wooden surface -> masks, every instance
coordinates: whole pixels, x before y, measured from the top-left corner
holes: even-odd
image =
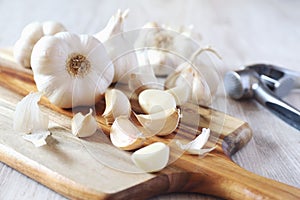
[[[223,65],[220,71],[224,72],[230,69],[235,69],[242,65],[260,62],[267,62],[300,71],[299,62],[300,15],[299,11],[300,1],[270,1],[184,1],[151,1],[147,2],[133,1],[128,2],[118,1],[46,1],[42,3],[38,1],[0,1],[1,24],[0,22],[0,43],[1,47],[11,46],[19,36],[21,30],[28,23],[34,20],[54,19],[63,22],[69,30],[81,33],[94,33],[103,27],[109,17],[114,13],[117,8],[131,8],[130,17],[126,26],[127,30],[140,27],[146,22],[151,20],[172,24],[194,24],[196,29],[202,34],[201,44],[212,44],[223,57]],[[234,116],[247,121],[253,130],[253,138],[250,143],[232,158],[244,168],[260,175],[274,179],[299,188],[300,184],[300,149],[299,145],[300,139],[300,133],[272,115],[256,102],[250,101],[236,102],[227,98],[226,112]],[[0,199],[63,199],[63,197],[13,170],[1,163],[0,178]],[[158,196],[157,199],[209,199],[212,197],[191,194]],[[287,100],[299,108],[299,90],[292,93]]]

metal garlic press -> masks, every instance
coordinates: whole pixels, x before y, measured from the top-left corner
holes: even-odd
[[[295,71],[272,65],[264,64],[254,64],[256,65],[247,66],[243,69],[238,71],[231,71],[226,74],[224,80],[226,92],[234,99],[253,98],[270,110],[274,114],[296,129],[300,130],[300,111],[288,103],[282,100],[282,98],[289,94],[292,89],[300,89],[300,72]]]

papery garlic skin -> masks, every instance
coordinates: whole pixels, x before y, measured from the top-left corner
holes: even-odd
[[[92,114],[93,110],[91,109],[90,109],[88,114],[84,115],[80,112],[74,115],[74,116],[71,123],[72,134],[78,137],[87,137],[91,136],[96,132],[98,127],[97,122],[93,115]]]
[[[42,93],[40,92],[34,92],[36,93],[31,93],[26,96],[16,105],[16,109],[14,113],[13,128],[16,131],[29,134],[30,133],[32,133],[42,131],[47,131],[48,129],[49,119],[48,115],[44,114],[40,109],[38,103],[39,102],[42,95]]]
[[[165,144],[161,142],[155,142],[134,152],[131,156],[131,158],[134,164],[141,169],[146,172],[156,172],[161,170],[167,166],[169,159],[170,150],[168,146]]]
[[[111,127],[110,134],[110,138],[113,145],[123,150],[133,150],[139,148],[143,145],[144,138],[142,133],[141,132],[131,121],[128,117],[124,116],[120,116],[116,118]]]
[[[105,99],[106,105],[104,113],[102,114],[105,119],[107,124],[112,124],[117,117],[121,116],[125,116],[129,118],[131,113],[131,105],[129,100],[127,96],[121,91],[117,89],[108,89],[105,93]]]
[[[88,35],[79,35],[66,32],[61,32],[51,36],[44,36],[37,42],[33,49],[31,57],[31,64],[34,77],[38,90],[44,92],[45,96],[49,99],[51,103],[63,108],[69,108],[79,106],[86,106],[93,105],[102,98],[103,94],[111,83],[114,75],[114,68],[102,43],[93,37]]]
[[[23,140],[24,139],[34,144],[35,147],[39,147],[43,146],[47,144],[46,140],[49,135],[50,137],[51,133],[48,131],[38,131],[36,132],[35,132],[31,134],[27,134],[23,136]]]
[[[186,144],[182,144],[181,142],[177,140],[176,143],[181,149],[186,151],[189,154],[198,155],[202,155],[211,151],[216,148],[214,147],[206,149],[203,149],[204,146],[207,142],[209,138],[210,134],[210,129],[203,128],[202,131],[203,132],[192,141]]]
[[[33,22],[24,27],[20,37],[15,44],[13,53],[14,57],[18,64],[29,69],[31,66],[30,62],[32,50],[34,46],[39,39],[45,35],[53,35],[59,32],[65,31],[65,30],[64,26],[60,23],[53,21],[47,21],[42,23],[38,22]]]
[[[165,91],[156,89],[146,89],[139,94],[138,99],[139,103],[141,107],[146,113],[150,114],[160,112],[165,110],[172,109],[176,108],[176,101],[174,97],[169,93]]]

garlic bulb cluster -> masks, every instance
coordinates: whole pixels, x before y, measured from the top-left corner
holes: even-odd
[[[13,52],[15,60],[17,61],[17,63],[24,67],[29,68],[31,67],[30,61],[31,57],[31,53],[34,46],[39,39],[46,35],[53,35],[59,32],[65,31],[64,27],[61,23],[53,21],[47,21],[42,23],[38,22],[33,22],[24,27],[20,37],[15,44],[14,48],[14,52]]]
[[[190,57],[192,53],[196,50],[196,44],[191,41],[190,36],[194,35],[192,29],[194,28],[191,26],[187,27],[181,27],[173,30],[170,26],[160,25],[154,22],[151,22],[144,25],[135,43],[135,49],[144,49],[143,53],[138,53],[138,61],[141,66],[149,64],[153,66],[155,74],[159,76],[164,76],[168,75],[172,71],[173,71],[175,66],[177,66],[183,62],[182,57],[186,58]],[[196,37],[197,39],[200,37]]]
[[[205,51],[209,51],[213,53],[219,57],[219,56],[214,50],[209,47],[205,48],[200,48],[190,57],[189,61],[182,64],[177,67],[174,72],[169,75],[165,81],[165,87],[170,94],[174,95],[177,105],[181,105],[189,101],[198,104],[206,106],[210,105],[213,97],[216,92],[218,85],[219,84],[215,81],[218,80],[218,75],[215,70],[208,66],[203,66],[197,63],[197,56]]]
[[[114,69],[109,57],[102,43],[93,37],[86,35],[79,35],[67,32],[61,32],[51,36],[44,36],[37,42],[33,49],[31,57],[31,64],[35,80],[38,90],[44,92],[45,96],[47,96],[51,103],[63,108],[69,108],[79,106],[94,105],[102,96],[112,81],[114,73]]]

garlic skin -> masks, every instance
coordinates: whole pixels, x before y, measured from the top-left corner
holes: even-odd
[[[113,82],[128,84],[129,79],[131,73],[138,65],[137,59],[135,53],[131,52],[133,46],[127,39],[123,34],[123,28],[125,20],[129,12],[129,9],[125,10],[124,12],[119,9],[116,14],[112,16],[104,29],[93,36],[103,43],[113,63],[115,71],[114,75]]]
[[[156,172],[161,170],[167,166],[169,159],[170,150],[168,146],[165,144],[161,142],[155,142],[134,152],[131,156],[131,158],[134,164],[141,169],[146,172]]]
[[[150,22],[144,25],[134,45],[136,49],[145,49],[142,53],[137,54],[139,65],[150,64],[154,69],[155,75],[160,76],[165,76],[169,74],[174,70],[173,66],[177,66],[183,62],[182,57],[187,58],[191,56],[196,49],[196,43],[191,40],[193,26],[189,26],[188,28],[184,27],[180,27],[179,29],[173,29],[172,27],[164,25],[160,25],[154,22]],[[199,39],[198,37],[195,39]]]
[[[120,116],[116,118],[111,127],[110,134],[110,138],[113,145],[123,150],[133,150],[139,148],[143,145],[144,139],[143,135],[139,129],[134,125],[128,117],[124,116]]]
[[[160,112],[165,110],[172,109],[176,108],[176,101],[174,97],[172,95],[165,91],[156,89],[146,89],[139,94],[138,99],[139,103],[141,107],[146,113],[150,114]]]
[[[142,126],[142,130],[144,134],[148,137],[150,137],[154,135],[163,136],[168,135],[175,131],[178,126],[181,117],[180,110],[178,109],[172,108],[170,109],[164,110],[156,113],[148,114],[140,114],[136,115],[136,117],[139,122]]]
[[[105,99],[106,105],[104,113],[102,114],[106,121],[106,124],[111,125],[117,117],[121,116],[125,116],[129,118],[131,113],[131,105],[129,100],[125,94],[121,91],[117,89],[108,89],[105,93]]]
[[[203,128],[202,131],[203,132],[192,141],[187,144],[183,144],[179,141],[177,139],[176,143],[181,149],[187,151],[187,153],[194,155],[202,155],[211,151],[216,148],[214,147],[206,149],[203,149],[204,146],[207,142],[210,135],[210,129]]]
[[[24,27],[20,37],[15,44],[13,51],[14,57],[18,64],[29,69],[31,66],[30,62],[32,50],[34,46],[39,39],[45,35],[53,35],[59,32],[65,31],[65,30],[64,26],[60,23],[53,21],[47,21],[42,23],[38,22],[33,22]]]
[[[45,96],[55,105],[64,108],[69,108],[79,106],[86,106],[93,105],[102,98],[103,94],[111,83],[114,75],[114,68],[104,47],[101,42],[91,36],[85,35],[79,35],[67,32],[61,32],[51,36],[44,36],[37,42],[33,49],[31,57],[31,64],[34,77],[38,90],[44,92]]]
[[[48,129],[49,119],[48,115],[45,115],[40,109],[38,103],[39,102],[42,95],[42,93],[40,92],[34,92],[36,93],[31,93],[26,96],[16,105],[16,109],[14,113],[13,128],[16,131],[28,134],[43,131],[47,131]]]
[[[208,66],[199,66],[197,62],[197,56],[205,51],[209,51],[213,53],[220,58],[218,54],[214,50],[209,47],[201,48],[196,51],[191,57],[188,62],[183,63],[176,68],[174,72],[169,75],[165,81],[165,88],[171,92],[177,100],[177,105],[181,105],[187,101],[191,101],[193,103],[202,105],[209,106],[212,102],[213,97],[217,90],[218,84],[218,80],[219,80],[218,76],[214,70]],[[199,67],[199,69],[196,69],[195,66]],[[181,97],[182,93],[184,95]],[[187,99],[187,95],[189,96]],[[181,98],[180,100],[177,98]]]
[[[36,132],[32,134],[27,134],[23,136],[23,140],[24,139],[34,144],[35,147],[39,147],[43,146],[47,144],[46,140],[49,135],[50,137],[51,133],[48,131],[39,131],[37,132]]]
[[[72,134],[78,137],[88,137],[93,135],[96,131],[98,127],[96,119],[94,118],[92,114],[93,110],[91,109],[90,109],[88,114],[84,115],[80,112],[74,115],[74,116],[71,123]]]

